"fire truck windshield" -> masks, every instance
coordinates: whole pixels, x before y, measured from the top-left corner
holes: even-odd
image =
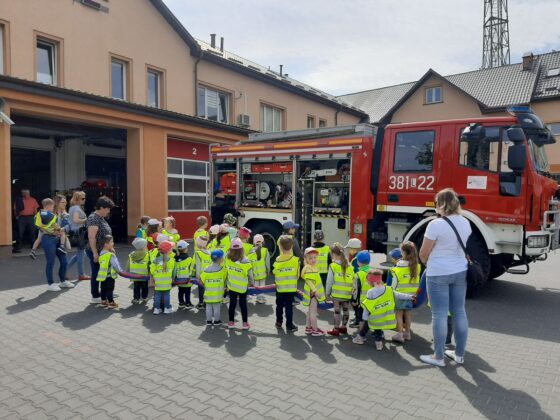
[[[540,173],[548,175],[550,169],[547,155],[545,147],[545,144],[540,144],[532,140],[530,136],[528,136],[528,143],[531,156],[534,165],[536,170]]]

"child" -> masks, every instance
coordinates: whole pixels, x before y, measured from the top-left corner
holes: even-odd
[[[293,240],[293,254],[301,260],[302,256],[300,247],[296,237],[297,229],[301,226],[293,222],[294,221],[289,220],[282,225],[283,231],[282,235],[290,236]],[[279,239],[278,244],[279,246]]]
[[[149,273],[149,254],[147,248],[147,240],[140,237],[138,237],[133,240],[132,244],[135,250],[129,254],[126,270],[131,273],[148,277]],[[147,280],[137,280],[131,279],[133,282],[133,298],[131,302],[133,304],[147,303],[149,289]]]
[[[137,238],[141,238],[146,239],[147,237],[148,221],[149,223],[150,217],[148,216],[142,216],[140,220],[140,222],[137,226],[136,235]]]
[[[356,256],[357,263],[359,268],[354,278],[353,301],[358,302],[362,302],[366,297],[367,291],[371,288],[367,281],[367,273],[369,272],[370,268],[369,264],[371,259],[368,251],[364,250],[359,252]],[[357,315],[358,319],[362,319],[363,311],[361,304],[357,310]],[[356,325],[350,324],[350,327],[358,327],[360,324]]]
[[[345,247],[348,251],[348,260],[354,269],[354,272],[359,272],[359,267],[357,261],[355,257],[362,249],[362,243],[359,239],[355,238],[351,238]],[[352,300],[351,304],[354,311],[354,319],[350,323],[350,327],[358,327],[360,318],[358,315],[360,303]]]
[[[405,241],[400,247],[402,258],[398,260],[395,267],[390,270],[391,274],[391,286],[395,291],[413,296],[416,294],[419,284],[420,272],[421,268],[416,247],[414,243],[410,241]],[[407,301],[397,301],[395,307],[396,311],[397,327],[396,334],[392,336],[392,341],[403,343],[406,340],[411,341],[411,321],[412,323],[411,303]]]
[[[249,255],[249,259],[252,264],[255,286],[266,286],[266,281],[270,272],[270,256],[268,250],[264,245],[264,238],[261,234],[254,235],[253,242],[254,246]],[[257,303],[262,304],[267,303],[264,294],[258,294],[256,300]]]
[[[146,236],[148,243],[148,250],[151,251],[155,248],[157,248],[156,240],[157,236],[161,231],[161,223],[156,219],[149,219],[147,223]]]
[[[249,242],[250,236],[252,232],[251,230],[245,227],[241,227],[239,230],[239,237],[242,241],[245,254],[247,257],[252,250],[254,246]]]
[[[297,283],[299,276],[299,258],[293,254],[294,239],[287,235],[281,235],[278,241],[280,253],[273,265],[273,273],[275,278],[276,290],[276,327],[281,330],[283,321],[283,314],[285,311],[287,331],[294,332],[298,329],[293,323],[293,302],[297,292]]]
[[[230,241],[238,237],[238,232],[236,228],[235,227],[237,223],[237,219],[234,215],[230,213],[226,213],[224,216],[223,220],[225,225],[227,225],[227,233],[228,231]]]
[[[173,248],[175,247],[175,243],[168,241],[162,241],[158,246],[159,254],[150,265],[151,281],[154,287],[154,308],[153,312],[156,316],[161,313],[161,306],[163,301],[164,309],[164,314],[171,314],[173,310],[170,299],[170,292],[172,288],[173,280],[175,273],[175,259],[171,257]]]
[[[206,230],[208,226],[208,219],[204,216],[200,216],[198,217],[197,217],[196,221],[198,228],[195,232],[193,236],[194,247],[195,253],[198,249],[197,242],[198,237],[202,236],[206,237],[208,236],[208,232]]]
[[[323,285],[325,288],[327,279],[328,267],[331,263],[330,251],[330,247],[323,242],[325,237],[323,230],[315,230],[314,235],[314,242],[312,246],[316,249],[318,253],[317,258],[317,267],[319,271]]]
[[[223,224],[219,226],[219,231],[212,243],[212,249],[220,249],[227,253],[231,245],[231,241],[229,233],[229,225]]]
[[[353,343],[358,344],[364,344],[368,329],[373,332],[376,348],[380,352],[383,348],[384,331],[396,328],[396,318],[394,313],[395,299],[410,300],[414,300],[413,296],[396,292],[390,287],[385,285],[382,280],[382,270],[374,269],[368,273],[367,280],[372,288],[367,293],[367,297],[362,302],[363,312],[362,321],[360,325],[359,334],[353,339]]]
[[[192,285],[191,281],[192,267],[193,259],[188,254],[188,243],[181,239],[177,244],[178,255],[175,257],[176,279],[176,283],[178,287],[178,291],[179,309],[189,309],[193,307],[190,298]]]
[[[57,252],[61,252],[63,254],[67,254],[66,247],[66,233],[57,223],[57,216],[53,213],[54,209],[54,202],[51,198],[42,199],[42,209],[35,215],[35,225],[39,231],[37,239],[33,243],[32,248],[29,255],[31,259],[36,259],[36,252],[40,245],[43,234],[59,236],[59,244],[57,248]]]
[[[347,325],[349,318],[349,307],[352,296],[352,291],[354,283],[354,269],[349,263],[345,255],[343,247],[340,243],[334,243],[331,249],[331,254],[332,262],[329,266],[327,278],[326,295],[333,300],[334,308],[334,325],[333,329],[327,332],[329,335],[336,336],[347,333]],[[341,323],[341,310],[343,314]]]
[[[150,252],[149,250],[150,258],[150,262],[153,262],[160,254],[159,248],[159,244],[160,244],[165,241],[169,241],[169,238],[165,235],[161,233],[157,234],[153,234],[151,238],[155,238],[153,241],[154,247]],[[169,257],[173,258],[175,254],[173,252]]]
[[[220,231],[220,225],[214,225],[209,228],[208,242],[207,249],[211,250],[213,249],[215,244],[215,240]]]
[[[174,218],[175,217],[170,216],[163,219],[163,226],[162,233],[168,237],[171,242],[178,243],[180,240],[180,235],[176,228],[176,222]]]
[[[240,239],[236,238],[231,242],[231,246],[227,254],[225,265],[227,272],[227,287],[230,299],[229,306],[229,317],[228,328],[232,329],[236,327],[235,322],[235,311],[238,299],[242,317],[242,329],[247,330],[251,327],[248,322],[247,299],[247,291],[249,284],[253,285],[253,280],[252,267],[250,262],[244,255],[243,245]]]
[[[325,293],[318,267],[318,261],[319,251],[312,247],[307,247],[304,252],[304,260],[305,264],[300,275],[304,281],[303,301],[302,304],[308,307],[305,332],[307,335],[318,336],[324,336],[325,332],[317,327],[317,322],[318,304],[325,301]]]
[[[99,264],[100,266],[96,280],[101,283],[100,288],[101,305],[111,309],[115,309],[118,308],[118,303],[114,301],[113,291],[114,293],[115,280],[118,276],[118,273],[123,271],[116,256],[114,248],[114,241],[112,235],[106,235],[104,239],[104,245],[99,257]]]
[[[201,281],[204,285],[204,299],[206,303],[206,311],[207,325],[215,325],[217,326],[222,324],[221,317],[221,308],[224,297],[225,286],[227,275],[227,269],[223,266],[224,254],[223,250],[214,250],[211,254],[212,263],[201,272]]]
[[[203,236],[199,236],[196,241],[197,249],[194,254],[194,273],[197,280],[201,281],[201,273],[212,263],[210,251],[207,248],[208,241],[208,237]],[[201,284],[198,287],[198,296],[199,300],[197,305],[197,309],[204,309],[204,288]]]

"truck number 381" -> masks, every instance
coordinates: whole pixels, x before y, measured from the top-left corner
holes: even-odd
[[[394,176],[394,175],[389,177],[389,190],[406,190],[413,189],[427,191],[434,191],[435,176],[410,176],[406,175]]]

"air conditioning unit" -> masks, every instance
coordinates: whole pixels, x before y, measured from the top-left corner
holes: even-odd
[[[238,117],[238,125],[248,127],[251,125],[251,120],[250,115],[246,114],[239,114]]]

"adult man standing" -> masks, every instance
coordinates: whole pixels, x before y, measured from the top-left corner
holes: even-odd
[[[17,250],[21,249],[26,232],[29,232],[30,247],[32,246],[36,236],[36,229],[34,221],[35,216],[39,207],[39,205],[36,199],[30,195],[30,189],[21,189],[21,196],[17,197],[15,201],[14,207],[18,230],[18,237]]]

